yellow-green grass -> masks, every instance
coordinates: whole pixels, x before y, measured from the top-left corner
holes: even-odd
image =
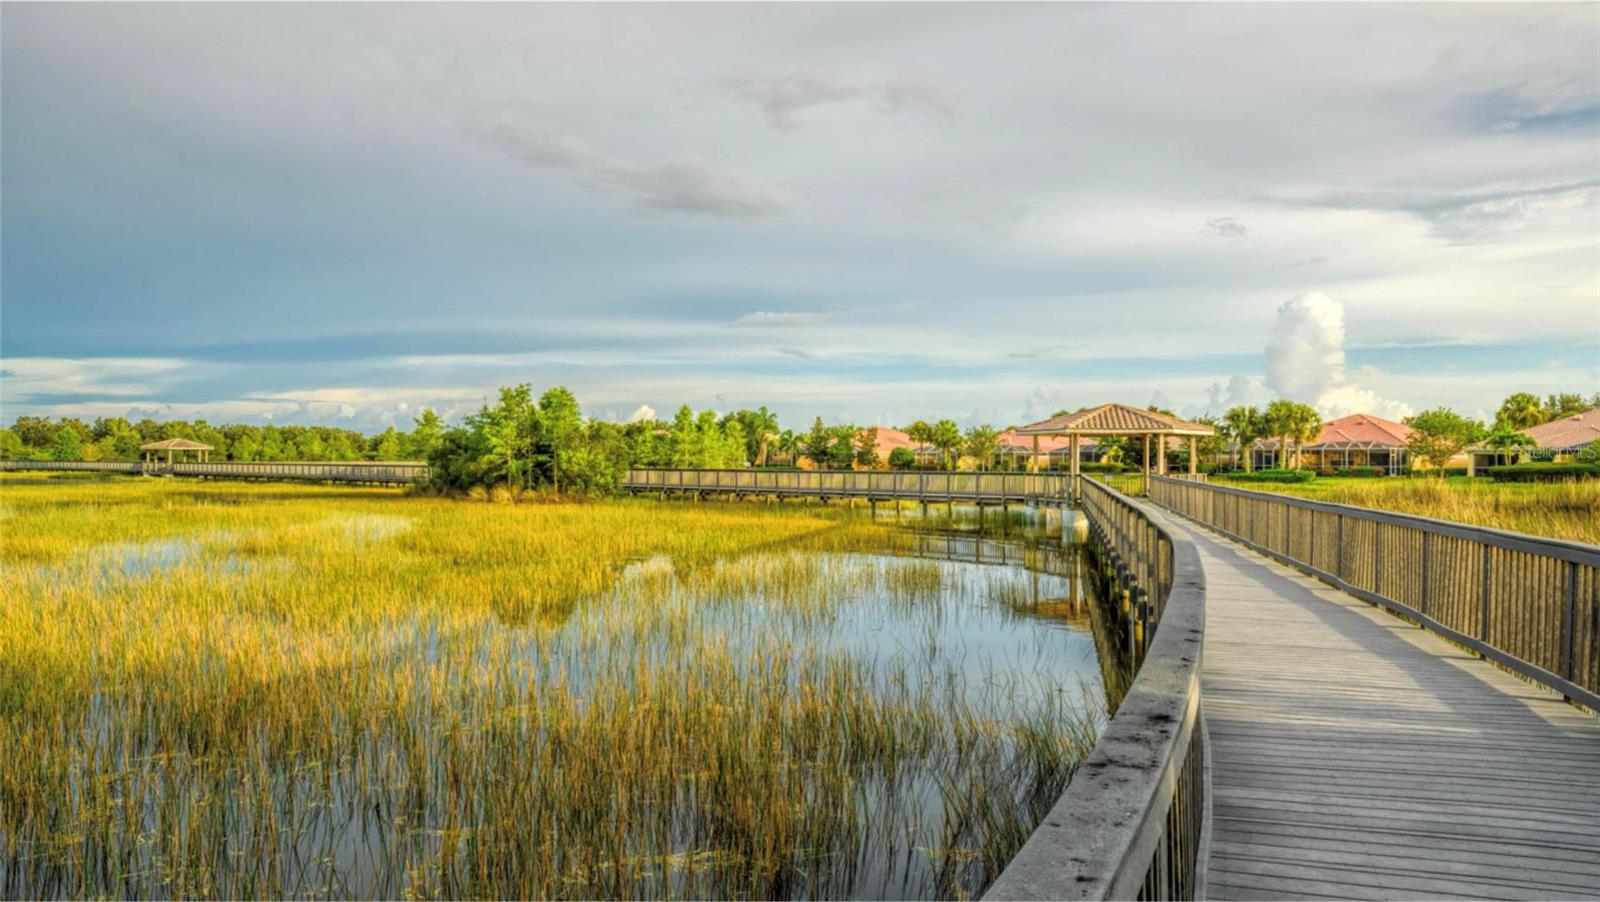
[[[910,550],[914,537],[835,509],[744,504],[507,505],[458,502],[383,490],[126,479],[0,485],[0,895],[633,897],[638,896],[806,896],[885,892],[901,880],[915,892],[956,897],[981,891],[1049,807],[1094,736],[1098,716],[1065,691],[986,697],[932,640],[884,658],[842,650],[832,625],[841,608],[867,593],[915,607],[1002,588],[950,584],[951,571],[911,558],[885,564],[878,555]]]
[[[1408,478],[1358,478],[1320,477],[1306,484],[1240,483],[1239,488],[1300,496],[1317,500],[1402,513],[1600,545],[1600,480],[1557,483],[1500,483],[1485,479],[1412,477]]]

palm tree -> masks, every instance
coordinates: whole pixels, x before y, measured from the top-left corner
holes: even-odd
[[[1484,444],[1495,451],[1495,460],[1498,465],[1503,457],[1508,464],[1512,455],[1521,449],[1534,446],[1535,442],[1531,437],[1505,424],[1496,426],[1484,440]]]
[[[777,434],[779,423],[777,417],[763,405],[751,416],[749,425],[757,443],[756,466],[765,466],[768,458],[769,441]]]
[[[1546,412],[1537,396],[1526,392],[1517,392],[1507,397],[1498,410],[1495,421],[1497,427],[1508,427],[1514,430],[1526,429],[1547,422]]]
[[[1280,444],[1277,464],[1287,469],[1290,465],[1289,450],[1290,443],[1298,439],[1302,442],[1314,439],[1320,428],[1320,415],[1309,406],[1285,399],[1279,399],[1270,403],[1263,416],[1264,424],[1263,433],[1279,438]],[[1297,443],[1296,452],[1298,458],[1299,447]]]
[[[1296,403],[1294,407],[1294,413],[1290,423],[1296,444],[1296,468],[1303,467],[1303,449],[1305,445],[1316,440],[1321,432],[1322,424],[1322,417],[1312,406]]]
[[[791,429],[785,429],[777,436],[776,443],[778,450],[784,453],[791,465],[795,464],[801,448],[802,438]]]
[[[1263,436],[1263,418],[1261,413],[1255,406],[1237,406],[1228,410],[1224,415],[1223,422],[1228,433],[1238,444],[1245,471],[1250,472],[1253,468],[1253,444]]]
[[[958,424],[948,419],[941,419],[931,427],[931,443],[940,450],[944,458],[946,469],[950,469],[954,466],[950,455],[963,444],[963,436]]]

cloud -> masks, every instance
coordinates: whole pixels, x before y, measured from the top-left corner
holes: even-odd
[[[42,397],[76,395],[122,397],[146,395],[156,390],[156,384],[176,374],[186,366],[185,360],[169,358],[115,357],[87,358],[13,357],[0,362],[0,395],[9,403],[25,402]]]
[[[1374,391],[1348,380],[1346,370],[1344,309],[1341,303],[1320,292],[1311,292],[1293,297],[1281,305],[1265,351],[1266,386],[1281,397],[1298,400],[1309,398],[1324,416],[1336,417],[1354,413],[1370,413],[1398,420],[1412,412],[1408,405],[1387,400]],[[1380,374],[1367,369],[1362,375],[1369,378]]]
[[[1207,401],[1201,412],[1218,415],[1233,407],[1252,404],[1252,381],[1248,375],[1236,373],[1231,376],[1226,386],[1219,382],[1212,383],[1207,389]]]
[[[1244,239],[1248,237],[1248,230],[1243,223],[1231,217],[1221,217],[1208,220],[1205,224],[1204,230],[1218,238],[1227,239]]]
[[[816,355],[811,352],[793,347],[781,347],[777,349],[778,353],[788,356],[805,359],[814,359]]]
[[[847,82],[830,71],[802,69],[776,75],[739,77],[732,81],[733,90],[740,97],[756,104],[774,129],[786,132],[798,131],[807,123],[797,115],[808,109],[866,99],[879,114],[925,113],[953,119],[960,112],[960,94],[952,88],[934,79],[912,73],[899,73],[879,81]]]
[[[627,420],[628,423],[647,421],[653,421],[656,417],[656,412],[653,407],[646,404],[640,404],[630,415]]]
[[[1436,236],[1454,244],[1475,244],[1497,239],[1522,229],[1538,219],[1567,210],[1591,208],[1600,196],[1600,179],[1588,179],[1449,191],[1384,190],[1336,191],[1300,197],[1286,196],[1272,199],[1291,205],[1340,210],[1364,210],[1407,214],[1427,223]]]
[[[1006,354],[1007,358],[1028,360],[1039,359],[1056,359],[1065,357],[1076,351],[1084,350],[1088,345],[1080,344],[1059,344],[1018,351],[1011,351]]]
[[[806,124],[796,117],[798,113],[808,108],[853,100],[862,93],[860,86],[842,82],[828,72],[809,70],[798,70],[784,74],[761,77],[742,77],[734,80],[733,87],[738,95],[758,105],[762,109],[770,126],[781,131],[794,131]]]
[[[696,214],[750,220],[779,212],[792,205],[792,198],[742,170],[719,166],[698,158],[666,164],[643,166],[606,157],[576,138],[541,135],[501,121],[481,130],[487,140],[512,158],[536,167],[565,171],[590,188],[620,194],[645,210]]]
[[[740,316],[731,325],[738,327],[790,327],[811,324],[817,319],[815,314],[807,312],[779,311],[757,311]]]
[[[874,98],[873,107],[882,113],[891,115],[906,112],[919,112],[954,118],[960,113],[960,94],[947,85],[932,79],[908,73],[900,73],[872,86]]]

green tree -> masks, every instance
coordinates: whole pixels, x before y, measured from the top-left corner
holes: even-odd
[[[1422,460],[1439,469],[1441,477],[1448,462],[1479,437],[1482,428],[1476,421],[1465,417],[1447,408],[1435,408],[1416,415],[1405,421],[1413,430],[1406,444],[1413,458]]]
[[[1266,423],[1262,412],[1253,406],[1235,406],[1224,413],[1223,422],[1228,438],[1237,443],[1244,469],[1248,472],[1253,470],[1253,445],[1266,434]]]
[[[42,450],[50,448],[55,438],[56,428],[48,418],[29,415],[24,415],[16,418],[11,428],[13,433],[23,445],[31,449]]]
[[[669,433],[670,460],[673,467],[691,467],[698,466],[697,455],[698,435],[694,413],[691,407],[686,404],[681,406],[675,415]]]
[[[754,458],[755,466],[766,466],[771,442],[779,435],[779,422],[777,416],[763,406],[755,410],[747,428],[756,444],[756,452]]]
[[[860,431],[855,425],[837,425],[829,428],[830,441],[828,447],[828,462],[830,468],[848,470],[852,468],[856,452],[855,440]]]
[[[784,454],[791,466],[797,462],[801,452],[804,437],[789,429],[784,429],[776,439],[776,446],[780,452]]]
[[[373,441],[372,454],[372,459],[382,461],[392,461],[402,459],[404,454],[403,447],[403,436],[391,425]]]
[[[67,423],[63,423],[57,427],[50,445],[50,459],[56,461],[78,461],[83,459],[83,439],[79,431]]]
[[[902,447],[892,449],[888,458],[888,464],[891,469],[900,470],[908,470],[914,467],[916,460],[915,454],[909,449]]]
[[[489,459],[489,482],[525,487],[531,487],[537,415],[532,399],[531,386],[525,383],[512,387],[501,387],[498,402],[492,407],[485,406],[476,414],[465,418],[470,431],[482,436]]]
[[[27,452],[26,447],[14,431],[8,428],[0,427],[0,460],[12,461],[25,459],[24,456]]]
[[[587,459],[580,461],[574,455],[583,439],[583,418],[577,399],[570,390],[563,386],[557,386],[546,391],[540,398],[538,412],[538,428],[539,456],[545,465],[553,489],[559,492],[562,484],[571,473],[563,473],[563,461],[573,467],[589,465]]]
[[[954,421],[947,419],[941,419],[931,426],[930,443],[940,451],[945,470],[952,469],[955,463],[954,456],[965,440],[959,427]]]
[[[876,425],[862,430],[855,436],[855,462],[857,466],[866,469],[873,469],[878,467],[881,462],[877,449],[880,431]]]
[[[1587,399],[1579,393],[1561,393],[1548,395],[1543,406],[1543,411],[1546,421],[1558,419],[1586,412],[1592,408]]]
[[[426,460],[442,440],[444,425],[440,417],[430,406],[422,410],[414,420],[413,428],[406,441],[406,455],[409,459]]]
[[[1513,462],[1516,453],[1522,449],[1534,447],[1536,443],[1532,438],[1508,424],[1498,424],[1483,438],[1483,443],[1495,452],[1496,462]]]
[[[963,437],[962,451],[974,459],[976,468],[986,470],[992,467],[995,454],[997,454],[999,431],[987,424],[970,427]]]
[[[1521,430],[1542,424],[1547,419],[1538,397],[1528,392],[1517,392],[1507,397],[1499,407],[1495,420],[1495,427],[1507,427],[1514,430]]]
[[[819,415],[814,420],[813,426],[804,439],[802,445],[804,456],[811,460],[818,468],[825,468],[831,460],[831,450],[834,438],[833,434],[823,423],[822,419]]]

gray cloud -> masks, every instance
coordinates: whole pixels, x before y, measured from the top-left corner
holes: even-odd
[[[486,139],[513,158],[534,166],[570,172],[581,182],[592,187],[621,194],[640,207],[651,211],[676,212],[749,220],[785,210],[793,201],[786,193],[770,187],[743,170],[717,166],[699,159],[645,167],[609,158],[574,137],[540,135],[503,122],[481,130]]]
[[[1243,223],[1231,217],[1221,217],[1208,220],[1205,224],[1204,230],[1218,238],[1227,239],[1243,239],[1248,237],[1248,230]]]
[[[861,94],[860,86],[840,81],[832,73],[809,70],[798,70],[784,74],[769,76],[747,76],[734,79],[733,88],[738,95],[758,105],[773,128],[783,131],[794,131],[805,124],[796,115],[807,108],[853,100]]]
[[[1475,243],[1493,239],[1518,229],[1545,208],[1571,200],[1590,204],[1600,192],[1600,179],[1587,179],[1494,190],[1421,191],[1391,190],[1335,191],[1304,197],[1278,197],[1273,200],[1285,204],[1341,210],[1360,210],[1405,213],[1427,222],[1439,237],[1454,243]]]
[[[798,115],[806,109],[867,99],[873,109],[882,114],[922,113],[954,118],[960,111],[960,97],[957,91],[937,80],[912,73],[900,73],[879,81],[852,82],[841,79],[832,72],[802,69],[776,75],[744,76],[732,80],[732,86],[736,95],[760,107],[772,128],[787,132],[799,130],[806,124]]]
[[[814,353],[801,349],[789,347],[781,347],[777,349],[778,353],[788,356],[804,359],[814,359],[816,355]]]
[[[960,113],[960,94],[952,88],[936,80],[909,73],[900,73],[872,86],[875,108],[884,114],[896,114],[906,112],[921,112],[952,118]]]

